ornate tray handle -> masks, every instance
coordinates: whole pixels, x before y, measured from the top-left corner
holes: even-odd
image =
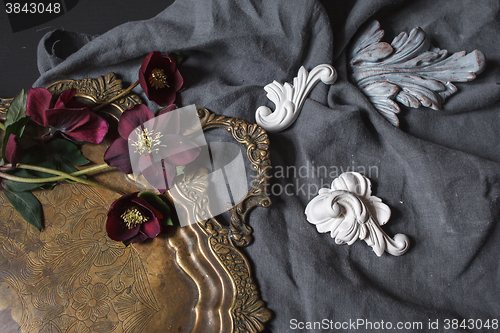
[[[193,219],[201,222],[197,224],[190,224],[187,228],[197,233],[199,228],[208,238],[210,250],[212,254],[218,261],[229,277],[234,290],[233,301],[229,310],[229,314],[232,319],[232,332],[261,332],[264,328],[264,323],[270,320],[271,314],[260,298],[246,258],[233,246],[233,242],[238,246],[247,246],[252,240],[252,228],[244,222],[252,208],[259,206],[266,207],[270,206],[271,202],[266,190],[270,176],[269,141],[267,134],[262,128],[239,119],[216,115],[204,108],[199,108],[197,111],[201,121],[203,130],[222,128],[232,134],[236,141],[244,146],[248,158],[257,174],[255,180],[246,197],[236,206],[230,210],[231,216],[229,230],[214,218],[210,218],[211,215],[207,206],[207,198],[208,182],[205,177],[208,171],[204,169],[194,170],[189,170],[175,182],[174,188],[170,190],[172,197],[182,200],[182,206],[188,211],[192,212]],[[197,274],[196,270],[192,270],[190,274]]]
[[[124,90],[122,87],[122,80],[118,79],[114,73],[109,73],[96,79],[90,78],[79,80],[70,80],[72,79],[58,81],[46,87],[53,95],[58,95],[67,89],[74,88],[77,90],[77,97],[82,97],[96,104],[104,102],[118,95]],[[129,94],[111,104],[117,111],[122,112],[133,105],[142,103],[138,95]],[[0,98],[0,120],[4,121],[8,109],[13,98]],[[115,112],[115,117],[119,117]],[[107,110],[113,110],[112,108]]]
[[[271,166],[269,156],[269,139],[265,130],[255,124],[249,124],[243,120],[216,115],[203,108],[199,108],[198,113],[204,130],[215,128],[221,128],[226,130],[231,133],[235,140],[244,146],[248,158],[257,174],[250,190],[245,198],[236,206],[230,210],[231,216],[230,224],[231,232],[231,236],[237,246],[247,246],[251,241],[252,228],[245,223],[247,215],[253,208],[258,206],[267,207],[271,206],[271,201],[267,193],[266,189],[270,177],[269,174]]]
[[[3,121],[5,120],[6,114],[11,102],[12,102],[13,98],[0,98],[0,120]]]

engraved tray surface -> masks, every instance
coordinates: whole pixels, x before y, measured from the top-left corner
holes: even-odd
[[[45,229],[41,232],[27,224],[13,208],[3,194],[0,194],[0,320],[3,332],[79,332],[204,332],[259,332],[271,316],[259,296],[247,260],[235,246],[247,246],[251,240],[252,229],[244,222],[248,212],[256,206],[269,207],[270,201],[265,190],[268,179],[269,159],[267,134],[258,126],[238,119],[215,115],[204,109],[198,109],[204,130],[217,127],[228,131],[236,141],[242,144],[257,176],[246,198],[231,211],[230,227],[226,227],[213,218],[184,227],[171,227],[155,239],[126,247],[121,243],[110,240],[105,233],[106,214],[111,203],[120,196],[116,193],[79,184],[59,184],[52,190],[33,191],[44,207]],[[111,73],[104,77],[93,79],[59,81],[48,87],[55,95],[70,87],[76,87],[79,96],[97,104],[122,92],[121,82]],[[198,176],[202,174],[202,169],[187,172],[177,180],[175,189],[184,200],[183,207],[199,217],[207,213],[201,202],[207,186]],[[117,170],[96,175],[91,178],[128,192],[136,191],[135,185]],[[109,120],[118,117],[123,110],[141,101],[137,96],[128,95],[104,110]],[[86,156],[95,163],[101,163],[107,144],[87,145],[82,148]],[[9,100],[3,100],[0,114],[6,110]]]

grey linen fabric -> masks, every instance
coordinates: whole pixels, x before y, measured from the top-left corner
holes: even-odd
[[[495,0],[465,1],[334,1],[324,2],[289,0],[283,1],[179,0],[153,19],[127,23],[97,37],[60,31],[49,33],[39,44],[39,65],[41,76],[34,86],[43,86],[60,79],[95,77],[114,71],[127,83],[135,82],[142,58],[151,51],[182,53],[189,58],[181,68],[187,89],[181,93],[182,105],[197,104],[220,114],[241,118],[254,123],[255,109],[261,105],[272,106],[262,88],[271,81],[290,82],[302,64],[308,69],[322,63],[332,63],[339,73],[338,82],[328,87],[320,83],[312,92],[295,124],[282,133],[270,134],[274,194],[286,186],[293,195],[273,195],[270,209],[258,208],[251,213],[249,222],[254,230],[255,241],[244,250],[250,259],[262,298],[274,314],[268,328],[274,332],[294,332],[291,323],[323,321],[346,322],[362,319],[373,322],[421,322],[426,332],[430,321],[439,320],[439,331],[444,331],[444,319],[500,319],[500,269],[500,198],[500,91],[498,66],[500,59],[500,3]],[[349,81],[346,54],[355,33],[371,19],[379,19],[388,41],[401,32],[420,26],[431,38],[435,45],[451,52],[481,50],[488,60],[486,69],[475,81],[457,84],[458,92],[447,100],[442,111],[402,108],[400,129],[396,129],[380,116],[360,91]],[[385,254],[379,259],[362,240],[351,246],[335,244],[328,234],[320,234],[306,221],[304,209],[319,187],[328,184],[346,168],[362,171],[371,177],[374,193],[392,209],[392,217],[383,229],[391,236],[402,232],[410,237],[411,249],[400,258]],[[352,328],[340,331],[374,331],[364,327]],[[216,140],[223,138],[217,132],[209,138]],[[327,167],[328,173],[318,172],[320,166]]]

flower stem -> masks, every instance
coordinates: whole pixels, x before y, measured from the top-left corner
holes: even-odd
[[[91,172],[109,168],[111,167],[105,163],[99,165],[88,168],[69,174],[67,174],[61,171],[46,168],[37,166],[22,164],[17,164],[16,167],[18,168],[39,171],[52,174],[58,174],[60,177],[42,178],[32,178],[35,179],[42,180],[47,179],[42,182],[50,182],[59,180],[63,180],[67,178],[66,175],[72,176],[74,177],[86,174]],[[39,182],[41,181],[36,181]]]
[[[0,129],[4,131],[5,131],[5,127],[3,123],[0,122]]]
[[[139,84],[139,80],[137,80],[137,81],[119,94],[107,101],[102,104],[99,105],[92,110],[94,111],[98,111],[105,107],[109,105],[120,98],[126,95],[134,88]]]
[[[81,170],[70,174],[60,171],[37,166],[22,164],[17,164],[16,167],[17,168],[32,170],[37,171],[58,175],[58,177],[38,178],[29,178],[14,176],[6,173],[0,172],[0,177],[6,179],[18,182],[27,183],[42,183],[53,182],[61,180],[69,179],[74,181],[91,186],[99,187],[116,192],[117,190],[108,187],[102,184],[87,180],[76,177],[90,172],[91,172],[109,168],[110,166],[106,164],[103,164]]]

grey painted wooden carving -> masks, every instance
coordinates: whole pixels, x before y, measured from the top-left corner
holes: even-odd
[[[353,45],[350,54],[350,66],[352,77],[358,86],[369,99],[377,110],[394,126],[399,127],[398,113],[400,109],[396,101],[408,107],[417,108],[421,106],[439,110],[447,98],[458,90],[451,82],[466,82],[474,79],[485,67],[485,58],[482,52],[475,50],[467,55],[465,51],[457,52],[447,58],[447,51],[432,46],[429,39],[421,28],[414,28],[409,35],[405,32],[400,33],[390,44],[381,41],[384,34],[378,21],[374,21],[362,33]]]

